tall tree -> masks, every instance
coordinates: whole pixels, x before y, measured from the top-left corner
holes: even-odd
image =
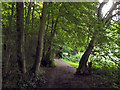
[[[51,58],[50,59],[52,46],[54,36],[56,31],[57,24],[58,22],[59,16],[58,16],[55,22],[55,26],[54,23],[53,16],[52,19],[52,24],[51,33],[48,43],[49,41],[49,43],[48,47],[47,52],[44,59],[42,61],[42,65],[47,66],[51,66],[52,61],[50,60]],[[54,27],[53,28],[53,26],[54,26]]]
[[[16,6],[16,10],[17,20],[16,19],[17,23],[17,59],[20,71],[23,73],[26,73],[26,65],[25,60],[24,47],[24,9],[23,2],[17,2]]]
[[[53,46],[55,34],[56,34],[57,30],[58,23],[61,17],[62,3],[50,3],[49,6],[50,9],[49,10],[47,24],[46,28],[45,32],[46,30],[45,35],[44,48],[43,57],[41,63],[43,66],[53,67],[56,65],[54,64],[55,52],[56,50],[52,48]],[[58,8],[55,8],[56,7]]]
[[[14,11],[14,4],[16,3],[12,3],[12,7],[10,7],[11,9],[11,14],[9,18],[9,27],[6,32],[7,38],[8,36],[5,46],[5,54],[6,58],[5,65],[5,72],[7,73],[8,66],[11,54],[11,34],[12,22]]]
[[[103,1],[100,5],[98,9],[97,15],[98,19],[98,26],[99,30],[98,32],[97,29],[94,33],[94,35],[91,40],[86,50],[81,59],[79,63],[79,66],[76,71],[76,74],[83,74],[89,71],[89,69],[87,67],[87,62],[91,53],[93,48],[94,48],[94,44],[96,36],[99,35],[99,31],[102,30],[102,28],[103,28],[105,27],[100,27],[99,25],[102,23],[104,23],[104,26],[109,22],[112,17],[111,18],[112,14],[112,13],[118,4],[117,2],[115,3],[113,3],[113,4],[109,11],[108,12],[107,16],[106,17],[102,17],[102,10],[103,6],[108,2]]]
[[[44,33],[46,21],[47,11],[47,3],[45,2],[43,2],[42,17],[41,15],[40,23],[40,27],[39,31],[38,40],[36,51],[36,55],[34,64],[32,68],[32,71],[35,75],[36,76],[38,72],[41,62],[43,51],[43,47],[44,37]]]

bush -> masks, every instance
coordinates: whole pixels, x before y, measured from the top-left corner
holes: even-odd
[[[75,63],[79,62],[81,58],[82,54],[81,52],[76,53],[78,54],[72,55],[63,54],[62,58],[67,60],[70,61],[74,62]]]
[[[54,60],[53,60],[51,64],[51,67],[56,67],[56,64]]]

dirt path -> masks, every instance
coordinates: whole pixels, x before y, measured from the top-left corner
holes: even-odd
[[[56,67],[49,70],[48,71],[47,78],[48,76],[48,81],[46,86],[43,87],[46,88],[90,88],[90,84],[89,84],[91,80],[89,79],[92,79],[88,76],[80,76],[74,75],[76,70],[77,69],[72,66],[64,62],[57,59],[55,59],[56,65]]]

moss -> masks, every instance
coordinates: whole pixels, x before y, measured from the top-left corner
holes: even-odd
[[[53,60],[52,59],[50,67],[56,67],[56,62]]]
[[[50,60],[49,67],[56,67],[56,63],[54,59],[56,55],[55,53],[52,53],[50,57]]]

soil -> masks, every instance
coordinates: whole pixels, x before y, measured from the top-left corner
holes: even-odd
[[[41,88],[103,88],[107,86],[102,85],[98,85],[95,83],[99,81],[94,80],[92,75],[83,75],[85,76],[81,75],[75,75],[76,69],[76,68],[64,62],[57,59],[55,59],[56,65],[56,67],[52,68],[44,68],[46,72],[46,75],[47,81],[46,85]]]
[[[92,74],[90,75],[75,75],[76,69],[76,68],[64,62],[59,60],[60,59],[55,59],[56,65],[56,67],[52,67],[51,69],[51,67],[47,68],[45,67],[41,67],[40,72],[41,72],[40,77],[36,83],[35,81],[35,85],[31,80],[33,79],[27,80],[29,81],[24,81],[24,79],[21,83],[20,76],[21,74],[19,73],[17,69],[13,67],[13,69],[10,69],[9,73],[6,75],[3,73],[2,72],[3,77],[2,84],[4,88],[8,88],[21,87],[25,87],[25,85],[31,86],[28,88],[35,86],[33,87],[40,88],[112,88],[113,84],[113,82],[118,82],[120,81],[116,78],[108,74],[109,70],[105,69],[103,69],[103,71],[99,69],[92,69]],[[115,74],[117,72],[116,70]],[[25,83],[28,82],[28,84]],[[28,77],[27,75],[26,77]]]

